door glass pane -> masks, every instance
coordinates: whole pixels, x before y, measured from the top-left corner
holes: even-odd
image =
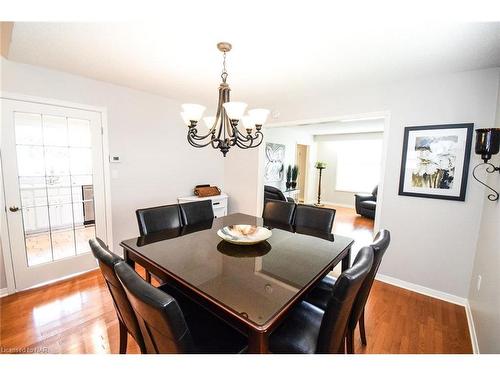
[[[75,228],[76,244],[77,253],[80,254],[90,251],[89,240],[95,237],[95,225],[87,225],[87,226]]]
[[[72,175],[88,175],[92,173],[92,157],[90,148],[70,148],[71,172]]]
[[[14,115],[15,116],[16,132],[16,144],[21,145],[43,145],[42,126],[41,114],[36,114],[16,112]]]
[[[75,234],[73,228],[69,229],[61,230],[52,230],[51,234],[52,240],[52,245],[54,257],[54,260],[58,260],[76,255],[75,250],[75,240],[74,238]]]
[[[90,123],[88,120],[74,119],[68,118],[68,125],[69,145],[75,147],[91,147],[91,142]]]
[[[69,149],[65,147],[45,147],[45,166],[47,176],[62,175],[69,175]]]
[[[44,145],[49,146],[68,146],[67,122],[65,117],[55,116],[50,116],[44,115],[42,119],[43,121],[43,135]]]
[[[19,176],[45,176],[44,159],[44,150],[42,146],[29,146],[20,145],[16,146],[18,167],[18,172]]]
[[[32,266],[52,261],[52,251],[49,227],[49,222],[48,207],[46,206],[39,207],[23,208],[23,221],[25,233],[25,242],[28,266]]]
[[[95,237],[95,226],[93,192],[91,134],[90,121],[56,116],[49,116],[36,114],[16,113],[15,120],[16,143],[18,162],[19,182],[28,266],[33,266],[78,255],[90,251],[88,240]]]

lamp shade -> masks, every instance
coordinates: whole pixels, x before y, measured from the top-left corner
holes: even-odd
[[[198,122],[201,118],[206,108],[204,106],[196,104],[183,104],[182,107],[184,115],[188,120]]]
[[[231,120],[239,120],[242,118],[247,106],[247,104],[243,102],[227,102],[223,104],[223,106],[228,116]]]
[[[214,125],[216,118],[215,116],[206,116],[208,117],[204,117],[203,119],[208,129],[211,129]]]
[[[189,119],[187,114],[185,112],[181,112],[180,114],[183,120],[184,124],[189,126],[190,124],[190,119]]]
[[[249,115],[254,119],[256,125],[264,125],[266,122],[270,111],[266,109],[262,109],[258,108],[260,109],[253,109],[248,111]]]
[[[491,157],[499,152],[500,148],[500,128],[486,128],[484,129],[476,129],[476,136],[475,153],[481,156],[484,162],[487,162]]]
[[[255,126],[255,122],[253,118],[252,117],[247,115],[242,117],[242,123],[245,129],[251,129]]]

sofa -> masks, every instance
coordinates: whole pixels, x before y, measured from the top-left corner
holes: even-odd
[[[373,219],[375,218],[376,206],[377,197],[378,191],[378,186],[375,186],[371,194],[355,194],[355,205],[356,213],[362,216],[367,217]]]
[[[268,185],[264,185],[264,202],[265,202],[270,199],[271,200],[277,200],[282,201],[295,202],[293,198],[287,197],[284,196],[283,192],[279,189],[273,186]]]

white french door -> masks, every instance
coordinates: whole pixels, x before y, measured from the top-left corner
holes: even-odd
[[[20,290],[95,268],[96,264],[89,247],[88,240],[97,236],[107,243],[101,117],[99,112],[7,99],[2,99],[2,135],[1,139],[2,165],[9,240],[16,290]]]

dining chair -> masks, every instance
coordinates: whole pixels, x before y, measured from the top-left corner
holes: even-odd
[[[314,233],[323,234],[331,234],[336,210],[328,208],[309,206],[311,205],[297,205],[295,213],[294,225],[296,232],[306,234],[314,235]]]
[[[352,266],[341,274],[335,283],[325,310],[319,308],[307,302],[303,301],[292,310],[281,325],[271,334],[269,341],[269,348],[272,353],[307,354],[320,353],[345,353],[345,335],[350,314],[355,300],[362,284],[370,270],[373,262],[373,252],[371,248],[365,247],[360,250]]]
[[[354,332],[358,322],[362,345],[367,345],[365,326],[365,306],[369,296],[375,277],[384,255],[390,243],[390,232],[384,229],[377,233],[373,243],[369,246],[372,250],[374,256],[374,260],[372,266],[368,275],[364,281],[361,287],[355,302],[349,319],[348,328],[346,333],[347,353],[354,354]],[[311,292],[306,298],[306,301],[324,310],[327,305],[333,290],[336,280],[333,276],[325,276],[320,282]]]
[[[116,273],[124,289],[137,318],[144,341],[145,353],[152,354],[183,353],[242,353],[246,348],[247,338],[243,335],[195,303],[178,303],[177,298],[147,283],[125,262],[120,262],[115,265]]]
[[[292,202],[274,200],[268,199],[270,200],[265,201],[262,217],[263,217],[265,226],[276,227],[280,229],[293,230],[293,223],[294,215],[296,208],[296,204]]]
[[[100,239],[90,239],[89,242],[93,255],[97,259],[100,269],[112,298],[118,319],[119,325],[119,354],[126,354],[128,333],[135,339],[142,353],[145,351],[144,343],[137,319],[124,290],[120,282],[117,277],[113,266],[118,263],[123,262],[122,258],[108,250]]]
[[[180,228],[182,226],[180,213],[178,204],[173,204],[171,205],[167,205],[140,209],[136,210],[136,214],[139,228],[140,235],[143,236],[164,230]]]
[[[212,201],[209,199],[193,202],[183,203],[179,205],[182,219],[183,225],[192,225],[210,221],[214,219],[214,214],[213,210]]]

